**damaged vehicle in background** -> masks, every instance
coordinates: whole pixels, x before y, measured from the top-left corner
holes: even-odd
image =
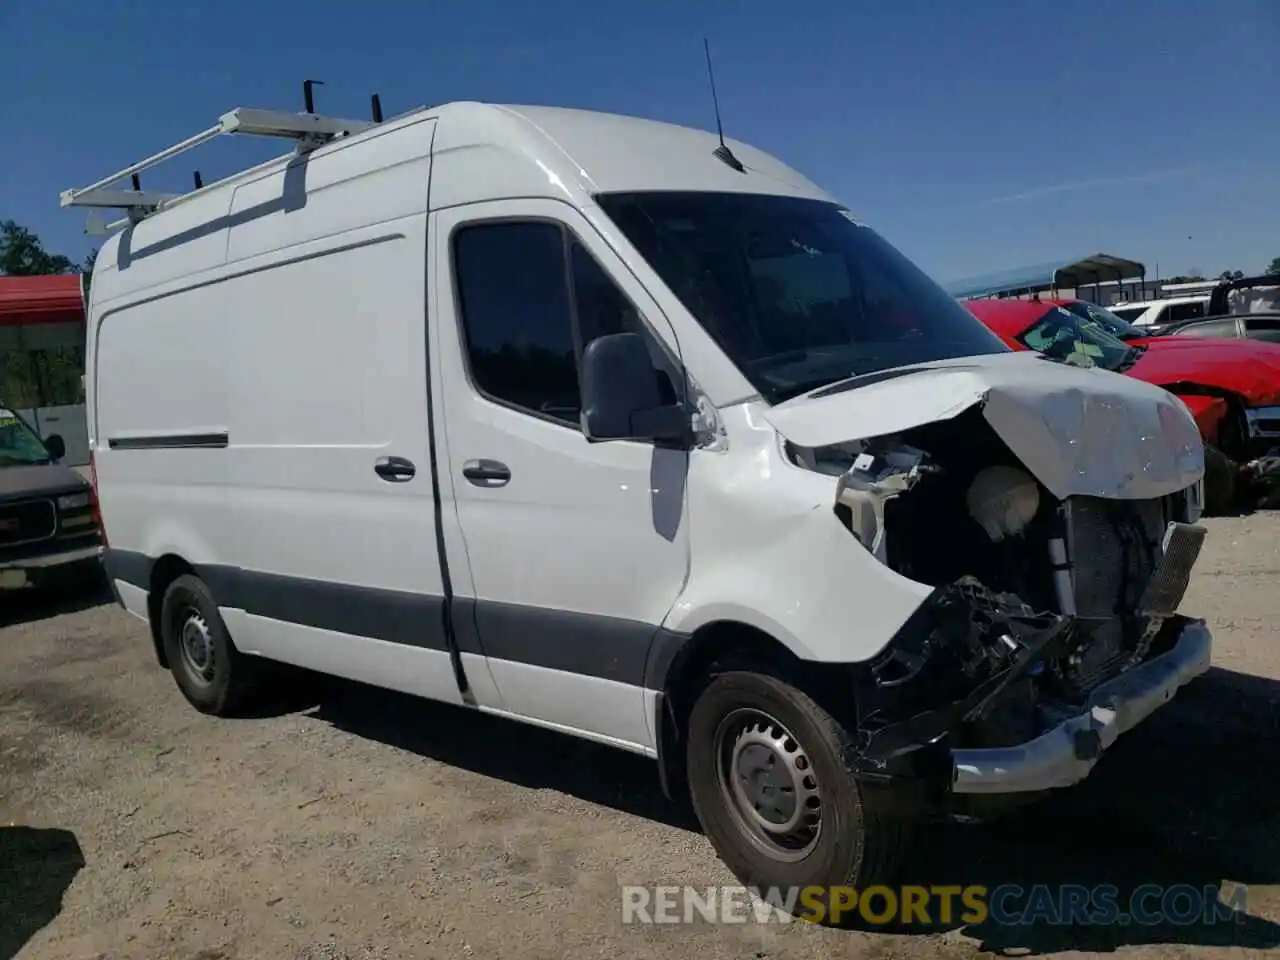
[[[1264,275],[1224,281],[1212,290],[1204,317],[1162,325],[1150,331],[1151,335],[1163,335],[1198,338],[1238,338],[1280,343],[1280,275]]]
[[[1174,337],[1154,337],[1094,303],[1071,299],[1030,300],[967,300],[966,307],[1014,349],[1034,351],[1069,364],[1113,371],[1162,387],[1179,397],[1192,412],[1205,444],[1205,511],[1212,516],[1268,504],[1275,484],[1267,456],[1280,442],[1280,345],[1245,341]]]

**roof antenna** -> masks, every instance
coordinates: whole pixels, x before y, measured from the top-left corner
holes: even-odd
[[[724,140],[723,131],[713,71],[708,39],[704,36],[704,48],[705,52],[719,138],[719,146],[713,151],[713,155],[735,171],[745,173],[746,169],[739,159],[734,155]]]
[[[371,96],[371,109],[372,119],[374,123],[379,123],[383,122],[383,113],[379,94],[376,93]]]

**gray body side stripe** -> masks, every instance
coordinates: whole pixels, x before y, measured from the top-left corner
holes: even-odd
[[[459,652],[478,655],[660,690],[672,661],[687,638],[651,625],[623,619],[454,596],[451,613]],[[306,626],[447,652],[445,597],[418,594],[257,572],[219,565],[196,565],[196,570],[221,606],[236,608],[263,617]],[[153,560],[139,553],[108,548],[103,560],[109,576],[149,591]]]

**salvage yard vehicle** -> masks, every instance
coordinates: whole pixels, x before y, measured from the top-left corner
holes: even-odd
[[[1236,505],[1240,467],[1280,445],[1280,345],[1175,337],[1150,337],[1100,306],[1085,301],[1065,299],[1036,301],[1007,299],[966,301],[968,309],[1015,349],[1033,350],[1062,361],[1114,371],[1164,388],[1179,396],[1193,413],[1206,446],[1205,505],[1210,513],[1226,512]]]
[[[371,122],[238,108],[203,133],[83,189],[63,193],[63,205],[127,209],[95,261],[88,318],[88,420],[111,579],[123,608],[150,624],[156,655],[197,710],[224,715],[271,684],[263,660],[291,664],[550,728],[652,757],[669,796],[687,796],[718,853],[746,884],[855,885],[891,875],[912,823],[929,816],[973,815],[1082,780],[1113,743],[1209,666],[1212,639],[1205,623],[1176,613],[1205,532],[1197,523],[1203,456],[1195,421],[1177,397],[1139,381],[1012,351],[839,201],[767,153],[696,129],[581,110],[456,103]],[[238,132],[293,139],[294,153],[176,198],[108,188],[204,140]]]
[[[1202,295],[1169,297],[1146,301],[1123,301],[1111,305],[1110,309],[1122,319],[1139,327],[1155,329],[1186,322],[1193,322],[1208,315],[1210,297]]]
[[[95,574],[99,569],[101,546],[90,483],[73,470],[57,462],[65,455],[65,444],[58,434],[42,440],[17,412],[0,407],[0,591],[47,585],[60,581],[68,582]]]
[[[1152,331],[1161,335],[1219,338],[1243,338],[1280,343],[1280,275],[1266,275],[1225,281],[1214,288],[1211,294],[1205,318],[1161,325]]]

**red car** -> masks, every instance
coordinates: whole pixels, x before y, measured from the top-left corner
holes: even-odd
[[[1142,331],[1101,307],[1081,300],[1004,300],[968,300],[965,307],[1014,349],[1038,351],[1063,362],[1101,367],[1163,387],[1180,396],[1194,415],[1206,444],[1206,507],[1212,511],[1227,509],[1233,499],[1238,466],[1280,445],[1280,345],[1248,340],[1145,336]]]

